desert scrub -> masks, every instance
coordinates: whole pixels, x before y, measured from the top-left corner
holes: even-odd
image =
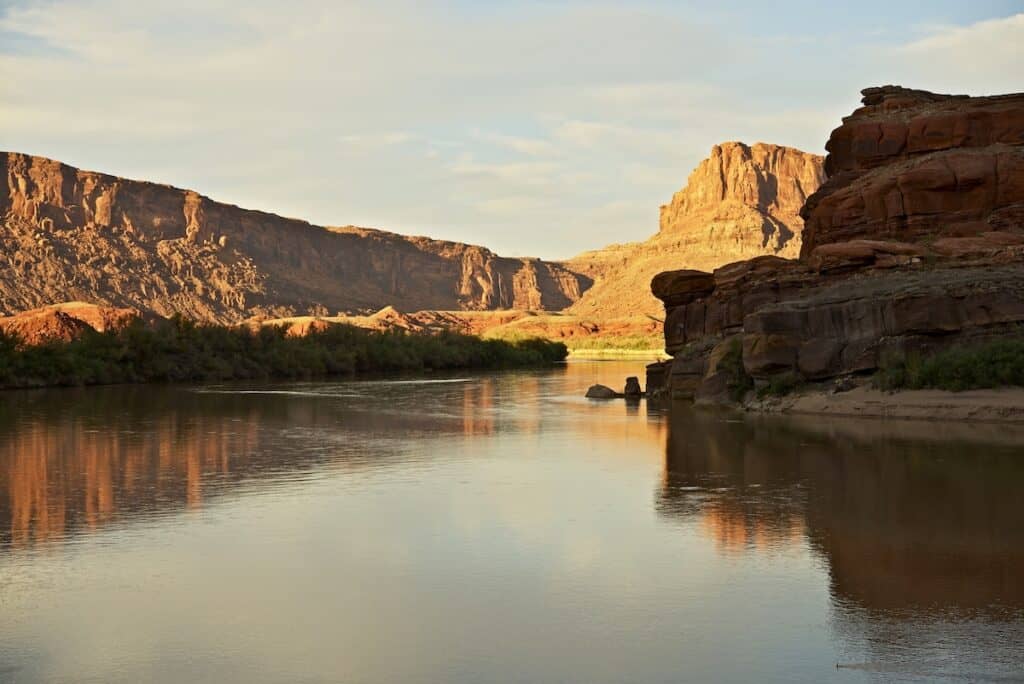
[[[952,391],[960,391],[1011,386],[1024,386],[1024,337],[1012,337],[966,346],[957,346],[926,356],[912,352],[908,354],[890,354],[882,358],[879,369],[872,382],[876,388],[888,391],[904,389],[938,389]]]
[[[456,333],[412,334],[401,331],[373,331],[339,324],[303,337],[289,337],[282,327],[243,328],[200,324],[178,317],[150,326],[138,320],[121,331],[89,332],[72,341],[26,346],[10,335],[0,333],[0,387],[26,387],[172,381],[198,381],[269,378],[298,378],[367,372],[519,367],[548,365],[565,359],[568,351],[563,344],[539,339],[523,339],[514,341],[488,340]]]
[[[786,396],[796,391],[803,385],[803,381],[801,377],[795,373],[791,372],[787,372],[773,377],[763,386],[757,390],[757,394],[758,398],[779,397]]]

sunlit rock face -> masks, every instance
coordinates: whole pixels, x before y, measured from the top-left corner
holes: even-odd
[[[863,106],[845,119],[826,144],[828,181],[810,198],[803,210],[806,228],[802,255],[809,256],[821,245],[857,239],[883,239],[918,243],[950,238],[976,237],[985,240],[991,232],[1019,230],[1024,220],[1024,94],[978,97],[942,95],[894,86],[864,89]]]
[[[434,309],[481,310],[504,308],[560,310],[577,300],[590,281],[559,265],[533,258],[503,258],[483,247],[355,227],[328,228],[217,202],[191,191],[77,169],[52,159],[5,152],[0,158],[6,188],[0,186],[0,313],[10,313],[70,300],[134,308],[163,315],[179,313],[198,320],[231,323],[255,316],[275,317],[375,311],[390,304],[405,310]]]
[[[54,341],[70,341],[78,338],[86,331],[104,332],[121,330],[135,320],[145,317],[137,310],[129,308],[105,307],[82,302],[65,302],[18,313],[10,316],[0,316],[0,331],[15,337],[19,344],[36,345]]]
[[[691,174],[685,187],[674,195],[670,203],[661,207],[659,235],[664,238],[671,236],[682,237],[693,232],[698,247],[710,256],[720,255],[734,261],[768,253],[790,256],[798,254],[803,222],[798,213],[806,199],[824,180],[823,157],[792,148],[761,143],[749,146],[739,142],[727,142],[713,147],[710,154]]]
[[[784,374],[811,381],[874,371],[886,353],[924,352],[1012,333],[1024,319],[1024,103],[1024,94],[977,98],[941,95],[888,86],[863,90],[865,104],[831,134],[825,166],[830,179],[808,197],[800,212],[806,223],[799,260],[762,256],[717,268],[711,273],[683,269],[659,276],[652,281],[653,294],[665,304],[665,343],[675,361],[652,372],[652,378],[666,378],[674,395],[724,401],[722,394],[707,396],[714,370],[708,362],[726,344],[741,344],[743,369],[761,385]]]
[[[594,284],[570,310],[583,315],[625,316],[639,312],[660,317],[662,305],[648,292],[651,279],[660,272],[675,268],[710,270],[732,262],[764,255],[795,257],[799,254],[803,224],[799,211],[806,198],[824,181],[824,158],[789,147],[762,143],[749,145],[739,142],[727,142],[714,146],[709,154],[689,176],[686,186],[674,194],[669,203],[660,208],[659,232],[645,242],[611,246],[583,254],[566,263],[569,267],[594,279]]]

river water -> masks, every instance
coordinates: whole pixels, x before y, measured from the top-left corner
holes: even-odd
[[[4,393],[0,410],[0,682],[525,682],[1024,681],[1024,430],[999,426],[752,416],[581,399],[593,381],[616,385],[642,370],[642,362],[574,362],[556,370],[384,380],[188,387],[120,387]]]

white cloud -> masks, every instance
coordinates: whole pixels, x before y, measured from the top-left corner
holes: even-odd
[[[390,132],[348,135],[344,135],[337,137],[339,142],[350,145],[373,148],[388,146],[399,145],[413,141],[417,138],[413,134],[403,131],[394,131]]]
[[[907,85],[940,91],[973,94],[993,94],[1024,90],[1024,12],[1010,17],[979,22],[968,26],[940,26],[928,28],[926,36],[891,50],[886,56],[893,61],[893,73]]]
[[[173,3],[108,0],[57,0],[0,9],[0,30],[25,35],[42,48],[23,52],[0,49],[0,147],[51,156],[88,168],[194,188],[216,198],[330,224],[353,223],[485,244],[500,252],[562,257],[607,243],[641,239],[657,230],[657,206],[668,199],[712,145],[723,140],[779,142],[820,152],[828,133],[856,104],[858,89],[886,82],[964,92],[1021,90],[1024,15],[962,27],[929,27],[902,47],[868,42],[836,46],[833,38],[809,41],[747,34],[692,7],[564,3],[499,5],[472,10],[410,2],[250,1],[243,10],[229,0],[183,0]]]

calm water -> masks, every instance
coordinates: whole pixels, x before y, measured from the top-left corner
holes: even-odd
[[[111,388],[3,394],[0,406],[0,682],[343,682],[1024,681],[1024,432],[1006,427],[735,416],[678,407],[669,415],[644,406],[589,402],[579,397],[593,381],[617,385],[643,367],[640,362],[579,362],[554,371],[436,378],[430,382],[376,381],[249,386]]]

